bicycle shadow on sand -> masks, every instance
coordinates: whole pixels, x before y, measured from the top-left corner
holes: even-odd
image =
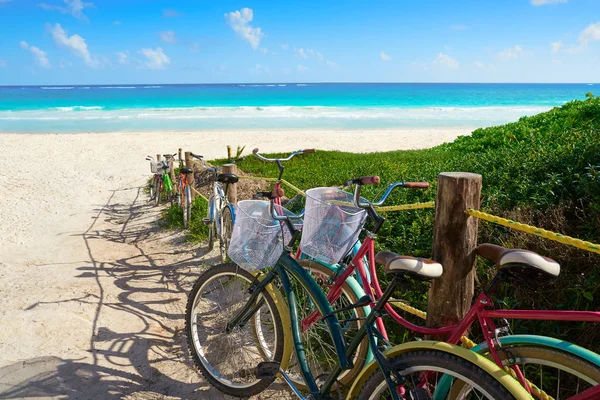
[[[40,397],[59,397],[69,399],[219,399],[229,398],[207,384],[195,370],[189,357],[183,332],[185,308],[188,293],[195,280],[211,263],[218,262],[219,256],[207,257],[203,248],[197,249],[184,241],[180,232],[161,230],[156,222],[159,212],[146,201],[141,188],[124,188],[113,192],[106,204],[98,208],[90,227],[81,235],[90,259],[78,268],[78,278],[92,280],[97,288],[93,293],[85,293],[72,298],[31,304],[27,309],[62,303],[76,303],[94,310],[88,351],[91,356],[84,359],[68,360],[55,357],[40,357],[13,364],[0,369],[0,397],[10,399]],[[274,384],[272,390],[265,391],[255,398],[277,399],[290,397],[281,384]],[[107,249],[116,248],[121,256],[115,258],[107,257]]]

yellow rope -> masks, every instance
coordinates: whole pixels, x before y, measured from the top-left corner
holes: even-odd
[[[483,212],[472,209],[465,211],[470,215],[475,217],[481,219],[517,230],[532,234],[561,243],[573,246],[581,249],[600,254],[600,244],[596,244],[557,233],[533,226],[517,222]]]
[[[197,195],[203,199],[208,202],[208,199],[192,186],[190,185],[191,190],[195,192],[196,194]]]
[[[401,309],[409,313],[417,316],[423,319],[426,319],[426,312],[422,311],[411,306],[401,301],[398,301],[390,300],[389,303],[396,307]]]

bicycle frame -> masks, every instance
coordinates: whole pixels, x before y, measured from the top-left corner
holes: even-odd
[[[447,336],[446,342],[452,344],[458,344],[461,338],[468,330],[475,321],[479,322],[483,332],[484,338],[494,361],[498,366],[502,367],[502,362],[496,350],[497,339],[495,335],[496,327],[493,318],[508,319],[559,321],[600,322],[600,312],[586,311],[540,310],[496,310],[490,297],[483,290],[477,298],[464,318],[457,325],[438,328],[429,328],[411,323],[397,313],[390,303],[385,304],[385,311],[398,323],[413,332],[424,335],[441,336]],[[374,241],[371,236],[367,236],[350,264],[336,280],[327,297],[330,302],[335,302],[341,294],[341,288],[346,278],[351,275],[353,271],[357,269],[362,281],[366,282],[366,272],[362,257],[368,256],[372,286],[363,284],[363,289],[367,295],[373,296],[373,291],[376,296],[371,298],[380,299],[384,293],[381,288],[378,280],[375,266]],[[598,399],[600,395],[600,384],[568,399],[573,400],[587,400]],[[318,313],[314,312],[301,322],[302,329],[306,330],[313,323],[319,319]],[[514,368],[519,382],[529,391],[524,377],[518,368]],[[379,324],[383,325],[382,319],[378,316],[376,320],[378,329],[387,340],[385,328],[381,329]]]

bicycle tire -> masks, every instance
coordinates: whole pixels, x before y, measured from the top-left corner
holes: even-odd
[[[231,368],[239,368],[240,374],[245,377],[255,372],[244,365],[248,358],[235,356],[234,351],[248,350],[248,338],[253,341],[253,334],[243,331],[251,329],[252,323],[239,327],[222,342],[231,344],[232,352],[222,351],[213,345],[203,345],[200,341],[200,322],[214,325],[207,330],[218,333],[206,336],[212,340],[221,335],[225,337],[222,324],[226,323],[229,317],[225,315],[230,308],[214,307],[210,308],[210,304],[218,301],[227,303],[228,298],[215,293],[216,289],[211,290],[207,295],[214,295],[209,301],[205,295],[207,306],[199,306],[203,288],[207,288],[215,280],[228,277],[249,286],[255,280],[254,276],[233,263],[228,263],[214,266],[202,274],[196,281],[188,297],[185,319],[185,330],[188,347],[195,365],[210,384],[225,394],[237,397],[247,397],[258,394],[264,390],[275,380],[276,376],[257,378],[246,384],[236,384],[233,379],[222,376],[218,368],[222,363]],[[274,300],[268,292],[264,291],[261,295],[265,302],[259,310],[269,313],[271,319],[269,323],[262,326],[272,326],[272,336],[268,342],[272,345],[271,358],[267,359],[259,352],[249,364],[267,361],[281,362],[284,347],[283,328],[280,315]],[[245,292],[236,287],[234,282],[231,286],[231,291],[236,295],[236,299]],[[196,311],[200,307],[203,315],[200,317]],[[227,281],[221,288],[230,285]],[[209,361],[209,356],[214,358],[214,362]],[[238,305],[245,304],[245,301],[240,301]],[[246,343],[239,342],[246,339]],[[230,300],[234,301],[233,294]]]
[[[155,182],[156,180],[154,175],[148,185],[149,193],[149,201],[153,201],[154,200],[155,192]]]
[[[220,216],[221,222],[221,230],[219,239],[220,241],[220,251],[222,262],[226,262],[228,257],[227,252],[229,246],[229,242],[233,228],[233,218],[231,210],[228,206],[225,206],[222,211]]]
[[[214,248],[215,235],[216,229],[215,220],[213,216],[215,204],[213,196],[210,196],[208,203],[207,210],[207,219],[210,221],[208,225],[208,252],[211,252]]]
[[[557,398],[568,398],[599,384],[600,380],[600,368],[597,364],[589,362],[583,358],[566,351],[539,345],[518,345],[514,345],[498,347],[498,354],[504,365],[518,365],[526,378],[548,394]],[[540,368],[541,382],[531,376],[530,372],[536,373],[532,368]],[[554,387],[555,383],[566,383],[561,387]],[[491,353],[481,354],[491,360]],[[542,374],[542,367],[548,367]],[[562,373],[571,375],[561,377]],[[547,370],[552,368],[558,372]]]
[[[335,352],[332,347],[314,345],[303,339],[303,345],[307,351],[307,356],[312,374],[325,375],[330,372],[337,363]],[[341,373],[336,382],[343,387],[349,386],[364,367],[369,349],[368,338],[365,336],[351,359],[354,365]],[[329,291],[325,286],[335,274],[330,268],[312,260],[297,260],[302,267],[317,277],[319,285],[327,295]],[[362,320],[354,321],[343,327],[346,341],[349,344],[356,331],[362,326],[366,313],[362,306],[343,315],[347,317],[361,318]],[[360,297],[352,291],[348,283],[344,282],[340,298],[332,305],[333,309],[356,303]],[[304,338],[309,338],[313,335],[318,335],[319,329],[322,334],[318,339],[328,340],[328,345],[333,346],[328,329],[324,326],[325,322],[316,322],[308,330],[300,335]],[[294,369],[297,362],[294,352],[288,368],[289,377],[300,390],[307,389],[299,371]],[[310,308],[310,303],[303,306],[300,302],[299,290],[295,290],[298,303],[298,310],[307,316],[313,312],[315,301],[311,300],[313,308]],[[316,363],[317,359],[326,360],[323,362]],[[329,359],[325,353],[329,349]],[[296,282],[292,281],[293,286],[296,286]],[[300,315],[298,320],[303,320]]]
[[[518,399],[517,395],[512,393],[489,374],[474,363],[451,353],[433,349],[422,350],[418,349],[413,349],[387,360],[389,365],[400,375],[406,379],[403,383],[405,391],[407,380],[415,387],[408,390],[413,396],[408,398],[417,398],[422,397],[427,399],[434,398],[435,393],[431,394],[432,386],[427,383],[428,392],[419,387],[421,372],[431,371],[438,373],[442,376],[450,376],[463,379],[470,384],[466,389],[476,389],[486,398],[493,400]],[[382,396],[390,392],[381,369],[377,368],[368,378],[358,396],[357,400],[372,400],[387,398]],[[463,397],[442,397],[451,399],[460,398],[471,398],[462,396]],[[435,377],[440,376],[436,373]]]
[[[157,206],[160,204],[163,188],[162,179],[160,175],[155,175],[155,184],[156,190],[154,202],[155,206]]]
[[[191,190],[189,185],[184,185],[183,193],[180,194],[182,200],[183,220],[184,228],[188,228],[191,216],[191,209],[192,203]]]

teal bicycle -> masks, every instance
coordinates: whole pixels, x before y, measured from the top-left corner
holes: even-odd
[[[333,310],[317,281],[289,254],[299,235],[300,219],[273,202],[282,195],[281,191],[268,194],[269,201],[240,201],[228,255],[234,262],[213,267],[199,277],[189,295],[186,311],[186,335],[192,358],[209,383],[224,393],[239,397],[253,396],[265,389],[280,375],[300,399],[360,398],[423,399],[441,398],[482,399],[523,399],[530,398],[520,385],[487,359],[467,350],[450,344],[425,341],[391,347],[374,325],[375,318],[382,315],[386,303],[405,275],[420,279],[432,279],[432,271],[401,269],[388,271],[391,283],[375,305],[370,297],[364,296],[353,304]],[[336,366],[325,375],[315,377],[307,361],[307,354],[300,335],[297,298],[310,298],[331,338],[337,361]],[[352,367],[353,355],[365,337],[375,358],[349,387],[338,387],[337,380],[342,372]],[[373,304],[372,312],[365,317],[355,336],[347,343],[342,326],[349,321],[340,319],[338,315]],[[285,347],[291,340],[306,389],[306,396],[293,383],[286,372]],[[446,393],[436,392],[437,384],[443,377],[447,377],[441,389]],[[255,272],[266,267],[274,267],[263,275]],[[285,302],[278,295],[278,286],[285,294]]]

